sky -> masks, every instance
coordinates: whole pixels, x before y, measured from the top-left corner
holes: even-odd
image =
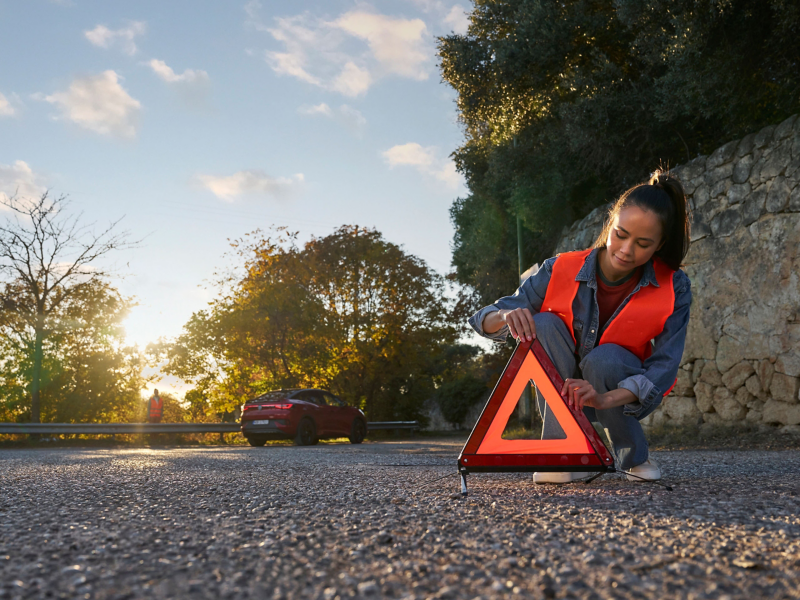
[[[216,271],[227,267],[229,241],[256,229],[284,225],[304,239],[326,235],[344,223],[373,227],[442,274],[449,272],[453,231],[448,208],[467,191],[449,156],[464,138],[457,120],[454,91],[440,80],[436,57],[436,36],[466,32],[468,0],[318,1],[192,1],[0,0],[0,34],[4,47],[0,68],[0,195],[37,196],[45,191],[70,197],[72,208],[99,228],[122,217],[119,227],[141,244],[115,254],[119,289],[138,303],[125,323],[128,340],[141,345],[178,335],[192,313],[205,307],[216,291],[207,286]]]

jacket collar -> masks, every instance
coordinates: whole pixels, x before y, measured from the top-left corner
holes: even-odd
[[[596,274],[597,254],[600,249],[594,247],[586,258],[584,264],[575,277],[575,281],[586,282],[588,286],[596,289]],[[643,271],[637,288],[652,284],[656,287],[660,287],[657,281],[652,258],[643,266]]]

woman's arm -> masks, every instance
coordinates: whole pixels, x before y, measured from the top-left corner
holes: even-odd
[[[691,282],[683,271],[677,271],[674,276],[675,302],[673,312],[667,320],[663,330],[654,340],[653,353],[643,363],[644,373],[630,377],[620,382],[618,387],[631,391],[637,399],[626,407],[625,414],[641,419],[651,413],[660,403],[664,394],[675,382],[683,353],[690,313],[690,306],[692,301]]]
[[[545,261],[539,271],[524,281],[515,294],[500,299],[494,303],[479,310],[469,319],[469,323],[479,335],[497,341],[505,341],[508,335],[523,334],[527,336],[523,322],[516,318],[523,319],[532,325],[533,321],[532,316],[541,309],[551,276],[553,264],[557,258],[553,257]],[[517,311],[512,317],[495,314],[503,311],[510,312]],[[530,321],[520,312],[516,309],[526,309],[530,316]],[[512,331],[514,321],[518,322],[519,328]]]
[[[484,319],[483,324],[483,330],[487,333],[494,333],[500,330],[502,327],[507,326],[511,335],[516,339],[520,340],[524,338],[528,341],[535,339],[535,325],[531,311],[527,308],[519,308],[515,309],[507,309],[489,313]]]

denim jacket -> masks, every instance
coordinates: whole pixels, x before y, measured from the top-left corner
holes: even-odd
[[[639,418],[652,412],[662,399],[664,392],[672,386],[676,378],[684,348],[692,296],[690,280],[682,270],[677,270],[673,276],[675,297],[674,310],[665,323],[663,331],[653,340],[653,350],[651,356],[644,361],[641,374],[634,375],[618,383],[618,387],[631,391],[639,400],[625,405],[624,413]],[[652,285],[658,286],[652,260],[645,264],[638,284],[613,314],[603,329],[599,330],[599,309],[597,301],[596,263],[598,249],[593,249],[575,279],[580,282],[573,306],[573,331],[577,344],[576,353],[581,361],[593,349],[605,330],[628,302],[643,286]],[[538,272],[525,280],[514,295],[501,298],[494,303],[481,309],[469,319],[469,323],[479,335],[502,343],[510,333],[507,324],[493,334],[484,333],[482,325],[484,318],[493,311],[528,307],[534,315],[541,309],[557,256],[546,260]]]

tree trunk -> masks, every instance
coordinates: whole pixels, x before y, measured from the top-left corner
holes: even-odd
[[[31,382],[31,423],[39,423],[41,418],[40,401],[41,375],[42,371],[43,355],[44,320],[41,316],[37,316],[35,331],[34,354],[34,361]]]

